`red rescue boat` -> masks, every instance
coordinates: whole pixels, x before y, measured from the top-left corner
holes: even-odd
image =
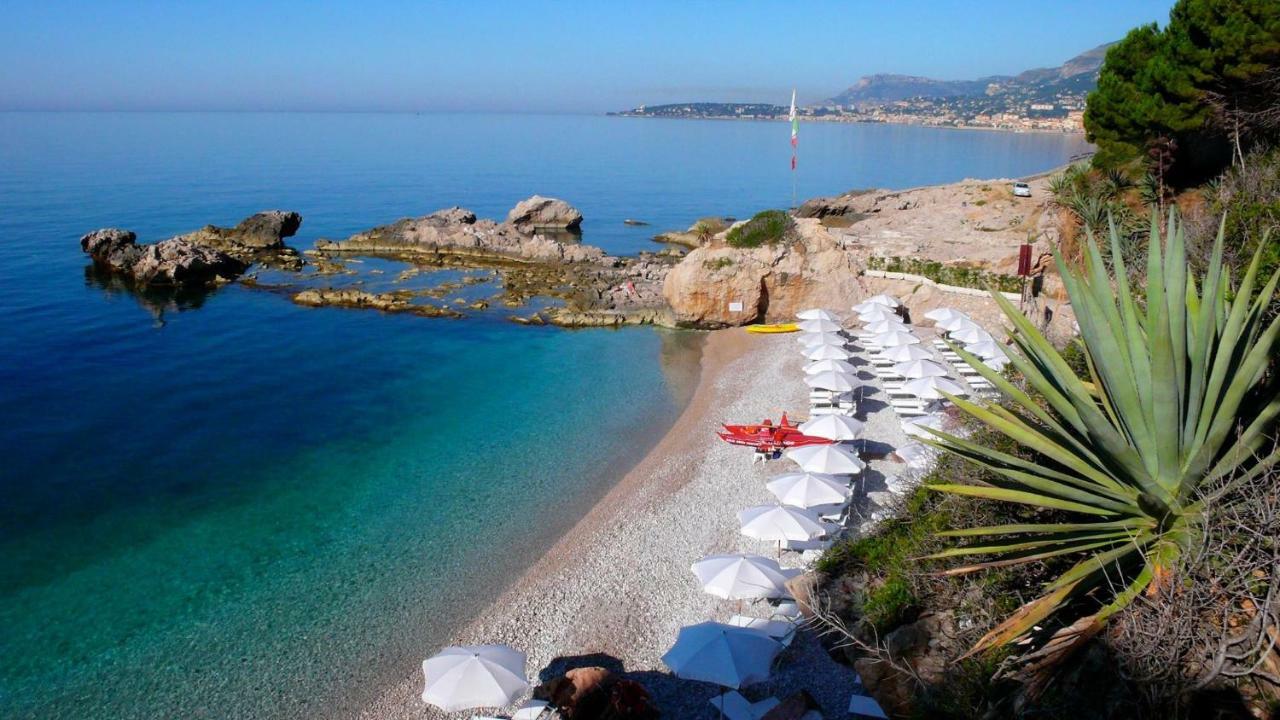
[[[791,447],[833,443],[831,439],[806,435],[798,429],[798,425],[790,422],[784,412],[779,424],[775,425],[768,419],[757,424],[737,425],[724,424],[724,430],[716,433],[720,438],[733,445],[747,446],[766,451],[773,451]]]

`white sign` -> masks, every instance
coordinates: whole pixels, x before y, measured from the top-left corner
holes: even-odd
[[[729,312],[743,312],[743,302],[729,302]]]

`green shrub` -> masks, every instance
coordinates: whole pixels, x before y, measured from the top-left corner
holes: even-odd
[[[1022,287],[1022,278],[959,265],[950,265],[937,261],[918,258],[884,257],[875,256],[868,258],[867,268],[873,270],[919,275],[941,284],[986,290],[992,288],[1005,292],[1019,292]]]
[[[730,230],[726,237],[726,241],[730,246],[738,248],[754,248],[763,245],[772,245],[790,238],[794,228],[794,222],[786,212],[779,210],[767,210],[756,214],[748,221]]]
[[[734,259],[727,257],[722,257],[703,261],[703,268],[714,271],[734,265]]]

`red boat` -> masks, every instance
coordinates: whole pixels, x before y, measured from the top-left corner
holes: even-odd
[[[798,425],[790,422],[784,413],[778,425],[774,425],[768,418],[758,424],[738,425],[724,424],[724,431],[716,432],[720,438],[733,445],[747,446],[764,451],[773,451],[791,447],[833,443],[831,439],[805,435],[798,429]]]

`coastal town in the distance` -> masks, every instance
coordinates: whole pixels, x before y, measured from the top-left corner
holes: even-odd
[[[1083,116],[1087,94],[1095,88],[1099,70],[1109,43],[1076,56],[1059,67],[1031,69],[1014,76],[995,76],[969,80],[936,80],[923,77],[889,74],[866,75],[844,91],[829,98],[797,107],[797,116],[806,121],[910,124],[925,126],[1070,133],[1083,132]],[[689,102],[642,106],[609,114],[617,116],[664,118],[778,120],[788,118],[788,105],[754,102]]]

